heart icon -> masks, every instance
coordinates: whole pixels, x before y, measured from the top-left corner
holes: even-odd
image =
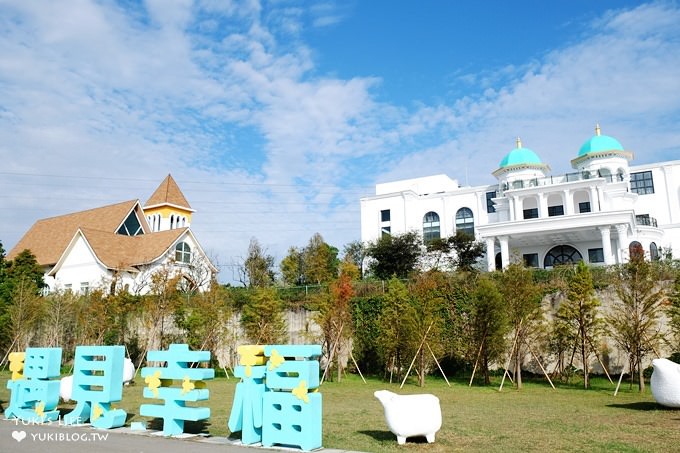
[[[26,432],[24,431],[14,431],[12,432],[12,436],[17,442],[21,442],[26,436]]]

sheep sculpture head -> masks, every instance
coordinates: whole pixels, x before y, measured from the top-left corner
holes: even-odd
[[[652,393],[657,403],[669,407],[676,408],[680,408],[680,365],[667,359],[656,359],[652,361],[653,371],[650,382]]]

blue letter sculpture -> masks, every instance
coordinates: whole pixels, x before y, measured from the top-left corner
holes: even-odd
[[[266,371],[264,351],[264,346],[258,345],[245,345],[238,347],[239,361],[240,365],[235,367],[234,376],[241,378],[241,382],[236,385],[235,393],[232,408],[228,422],[228,426],[231,432],[241,431],[241,443],[248,445],[261,442],[262,436],[262,397],[265,391],[264,379]]]
[[[240,364],[235,370],[235,375],[243,380],[237,386],[228,426],[232,432],[241,430],[243,444],[252,444],[260,441],[263,446],[283,445],[299,447],[305,451],[322,447],[322,395],[317,392],[319,384],[319,364],[317,359],[321,354],[321,347],[317,345],[270,345],[268,346],[243,346],[239,348]],[[263,355],[269,358],[265,366],[259,366]],[[264,348],[264,355],[259,351]]]
[[[322,447],[322,395],[317,392],[319,385],[319,362],[315,359],[321,355],[321,345],[273,345],[265,347],[265,355],[268,356],[266,386],[268,390],[263,397],[263,416],[262,445],[266,447],[276,444],[298,446],[305,451]],[[308,393],[311,389],[315,393]]]
[[[152,361],[167,362],[167,367],[144,367],[141,371],[141,376],[145,378],[147,385],[143,392],[144,398],[157,398],[165,400],[165,405],[144,404],[140,406],[140,415],[158,417],[163,419],[163,434],[167,436],[183,434],[185,421],[195,421],[210,418],[210,407],[185,407],[186,401],[203,401],[209,399],[209,390],[204,388],[206,384],[202,381],[214,378],[214,368],[190,368],[191,363],[210,362],[210,351],[190,351],[187,344],[172,344],[167,351],[150,351],[147,355],[147,360]],[[173,380],[182,380],[182,388],[171,387]]]
[[[6,383],[11,392],[9,407],[5,411],[5,418],[17,418],[26,422],[39,423],[56,420],[60,412],[56,409],[59,399],[59,392],[60,380],[49,380],[60,375],[62,348],[27,348],[24,357],[24,373],[22,378],[18,374]],[[11,361],[21,363],[21,353],[10,356]],[[15,373],[19,373],[18,366],[10,367]]]
[[[127,415],[123,409],[111,409],[111,402],[116,402],[122,400],[123,368],[125,350],[124,346],[76,346],[72,399],[78,401],[76,408],[64,417],[64,424],[84,423],[88,421],[95,427],[108,429],[123,426]]]

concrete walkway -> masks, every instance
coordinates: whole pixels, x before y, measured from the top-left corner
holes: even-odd
[[[87,452],[116,453],[120,452],[141,453],[161,452],[166,453],[205,453],[209,452],[236,453],[276,451],[301,451],[295,449],[252,447],[241,446],[240,442],[221,437],[206,437],[195,435],[187,435],[182,438],[165,438],[161,433],[153,431],[132,431],[129,427],[109,430],[99,430],[86,425],[76,426],[65,426],[56,422],[41,425],[25,424],[17,420],[7,420],[3,418],[0,422],[0,452],[55,453]],[[321,449],[316,451],[327,453],[357,453],[345,450],[331,449]]]

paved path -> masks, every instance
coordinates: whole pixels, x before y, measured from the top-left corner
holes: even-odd
[[[251,453],[259,451],[300,451],[293,449],[271,449],[259,447],[245,447],[232,440],[222,437],[187,436],[186,438],[166,438],[156,432],[148,431],[133,431],[129,428],[119,428],[111,430],[101,430],[86,426],[64,426],[57,423],[38,425],[23,424],[19,421],[2,419],[0,421],[0,453],[44,453],[48,451],[52,453],[88,452],[107,453],[153,453],[157,452],[170,453],[206,453],[210,452],[233,453]],[[325,453],[353,453],[345,450],[330,449],[316,450]]]

